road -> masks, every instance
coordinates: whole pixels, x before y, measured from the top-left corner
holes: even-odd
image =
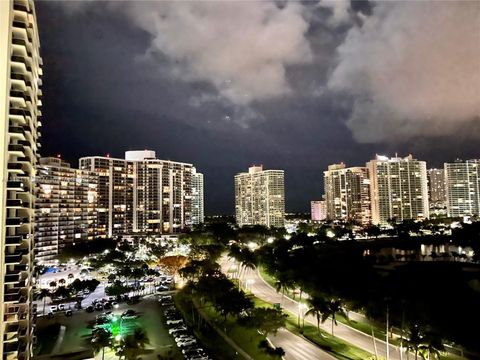
[[[270,303],[281,303],[282,307],[293,314],[299,314],[299,309],[298,302],[278,294],[275,289],[264,281],[260,276],[256,270],[247,270],[245,276],[249,284],[248,286],[250,291],[259,298]],[[334,331],[335,336],[373,354],[375,353],[374,345],[372,337],[349,326],[339,323],[335,326]],[[390,345],[389,360],[401,360],[399,348]],[[376,342],[377,351],[379,356],[386,357],[386,343],[377,339]],[[226,274],[235,264],[233,260],[230,260],[225,257],[221,261],[222,268]],[[327,321],[319,326],[329,334],[331,331],[331,323]],[[317,322],[315,316],[307,316],[304,320],[317,327]],[[307,359],[304,357],[300,357],[297,359]]]
[[[336,359],[335,357],[322,350],[317,346],[285,329],[280,329],[275,336],[269,336],[269,340],[277,347],[282,347],[285,352],[284,360],[327,360]]]

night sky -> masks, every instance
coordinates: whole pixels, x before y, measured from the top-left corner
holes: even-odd
[[[309,200],[320,198],[323,193],[323,172],[329,164],[342,161],[351,166],[363,165],[377,153],[403,156],[411,153],[435,168],[456,158],[479,158],[480,114],[480,2],[418,2],[378,3],[338,1],[334,2],[265,2],[203,1],[197,2],[37,2],[42,57],[44,61],[42,156],[59,154],[76,166],[81,156],[110,154],[121,158],[126,150],[153,149],[159,158],[193,163],[205,176],[206,214],[234,213],[233,176],[253,164],[263,164],[265,168],[285,170],[287,211],[309,211]]]

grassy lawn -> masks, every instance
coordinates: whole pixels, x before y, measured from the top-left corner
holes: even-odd
[[[211,323],[226,333],[235,343],[255,360],[271,360],[273,359],[258,348],[259,341],[266,339],[254,329],[245,328],[237,324],[236,319],[229,316],[225,322],[223,316],[217,313],[215,309],[207,304],[201,308],[202,315]],[[193,328],[197,328],[196,334],[205,345],[215,356],[215,358],[228,360],[242,358],[240,354],[235,354],[235,349],[229,344],[211,327],[207,325],[206,329],[202,326],[201,330],[198,329],[197,322],[192,321],[192,310],[191,301],[187,296],[180,293],[176,298],[176,302],[186,319]]]

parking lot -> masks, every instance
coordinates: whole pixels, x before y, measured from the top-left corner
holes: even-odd
[[[168,332],[168,328],[164,325],[162,314],[163,309],[156,297],[152,296],[137,303],[132,305],[124,303],[119,303],[118,309],[112,309],[112,314],[116,314],[120,316],[125,310],[130,309],[134,310],[139,316],[136,321],[138,326],[145,331],[149,339],[149,343],[140,358],[147,360],[157,360],[159,355],[165,356],[170,350],[175,360],[184,358],[176,346],[173,338]],[[84,309],[79,311],[75,311],[71,317],[67,317],[62,313],[56,313],[53,319],[45,318],[38,319],[37,324],[37,334],[42,334],[42,329],[46,329],[53,324],[58,324],[65,327],[64,334],[60,332],[47,338],[48,342],[55,342],[54,346],[49,348],[44,347],[47,354],[54,355],[72,353],[78,352],[90,349],[90,335],[97,316],[103,313],[100,311],[88,312]],[[106,352],[105,359],[119,359],[111,352]],[[46,355],[42,350],[39,355]],[[43,341],[39,335],[39,341]],[[55,335],[55,339],[51,338]]]

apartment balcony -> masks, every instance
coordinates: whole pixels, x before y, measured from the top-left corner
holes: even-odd
[[[23,207],[23,201],[19,199],[7,199],[6,203],[6,207],[12,209],[22,209]]]
[[[20,274],[18,273],[16,274],[9,274],[4,276],[4,283],[15,283],[19,281],[20,279]]]
[[[14,7],[13,5],[14,10],[23,11],[21,12],[26,12],[28,13],[29,11],[27,7],[25,5],[14,2]]]
[[[6,254],[5,257],[5,264],[8,265],[13,264],[17,264],[21,262],[23,255],[22,253],[16,253],[12,254]]]
[[[23,181],[17,180],[8,180],[7,183],[7,190],[24,191],[25,189],[25,187]],[[18,165],[22,166],[20,164],[12,163],[8,164],[11,165]]]
[[[12,154],[19,156],[25,156],[24,152],[24,148],[23,145],[17,144],[9,144],[8,147],[8,151]]]
[[[14,22],[13,20],[12,26],[18,28],[25,29],[25,30],[29,28],[29,24],[28,23],[23,21],[15,20]]]

